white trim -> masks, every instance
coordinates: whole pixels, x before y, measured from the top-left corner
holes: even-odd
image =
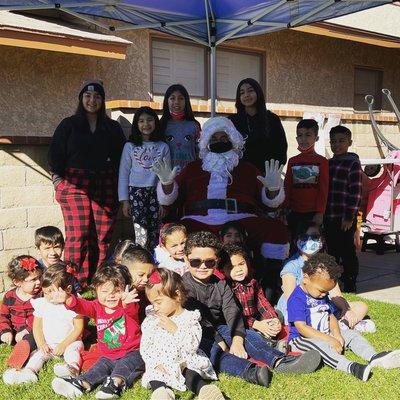
[[[269,207],[275,208],[282,204],[285,199],[285,194],[283,185],[282,185],[277,196],[271,199],[267,198],[266,191],[265,187],[262,187],[261,199],[263,204]]]
[[[171,205],[177,199],[178,195],[178,186],[176,182],[174,181],[173,185],[173,189],[171,193],[169,194],[165,194],[164,190],[163,190],[161,182],[158,182],[157,187],[157,197],[160,205],[167,206]]]

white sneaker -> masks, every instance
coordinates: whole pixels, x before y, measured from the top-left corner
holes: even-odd
[[[360,320],[354,327],[354,331],[355,330],[361,333],[375,333],[376,331],[376,326],[374,322],[370,319]]]
[[[400,350],[393,350],[395,351],[377,353],[376,355],[371,358],[370,365],[373,367],[378,367],[386,369],[400,368]]]
[[[15,370],[17,369],[8,369],[4,372],[3,376],[3,380],[5,384],[9,384],[9,385],[13,384],[17,385],[26,383],[35,382],[38,380],[37,376],[34,372],[29,369]]]
[[[53,369],[56,376],[61,378],[70,377],[72,376],[73,377],[77,376],[77,371],[73,368],[68,365],[69,364],[63,363],[59,363],[55,365]]]
[[[152,392],[152,394],[150,400],[174,400],[175,398],[175,396],[173,392],[170,388],[163,387],[159,387],[159,388]]]
[[[69,399],[74,399],[83,395],[85,391],[85,389],[76,378],[54,378],[51,384],[52,388],[55,393],[65,397]]]

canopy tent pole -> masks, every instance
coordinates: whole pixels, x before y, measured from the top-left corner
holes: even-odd
[[[216,46],[214,45],[209,49],[211,49],[210,58],[210,82],[211,88],[210,87],[211,94],[210,92],[211,102],[211,117],[214,117],[216,113]]]

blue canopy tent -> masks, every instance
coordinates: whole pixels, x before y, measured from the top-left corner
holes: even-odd
[[[194,41],[210,48],[211,102],[211,114],[215,115],[216,83],[216,46],[227,40],[281,30],[341,16],[392,2],[392,0],[94,0],[90,1],[86,0],[0,0],[0,10],[17,11],[23,11],[55,9],[110,31],[122,31],[126,30],[151,28]],[[106,19],[93,18],[101,17]]]

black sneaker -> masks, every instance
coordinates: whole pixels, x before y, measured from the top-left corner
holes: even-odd
[[[386,351],[375,354],[371,359],[370,362],[371,367],[378,367],[386,369],[399,368],[400,366],[400,350],[395,350],[393,351]]]
[[[59,378],[54,378],[51,384],[52,388],[55,393],[65,397],[69,399],[73,399],[81,396],[87,391],[78,379],[71,377],[61,378],[57,377]]]
[[[370,378],[371,374],[371,370],[372,366],[369,364],[365,365],[354,362],[350,364],[350,373],[357,378],[365,382],[366,381]]]
[[[95,397],[97,399],[115,399],[120,397],[125,388],[125,385],[117,386],[114,383],[114,382],[111,377],[108,377],[105,382],[96,394]]]
[[[271,379],[272,375],[271,371],[266,367],[260,367],[254,364],[245,372],[244,377],[245,380],[251,383],[266,387],[268,387],[270,384]]]
[[[309,350],[299,356],[287,356],[283,357],[277,361],[274,368],[274,372],[281,373],[294,373],[298,374],[314,372],[319,366],[321,362],[321,357],[318,351],[314,350]]]

